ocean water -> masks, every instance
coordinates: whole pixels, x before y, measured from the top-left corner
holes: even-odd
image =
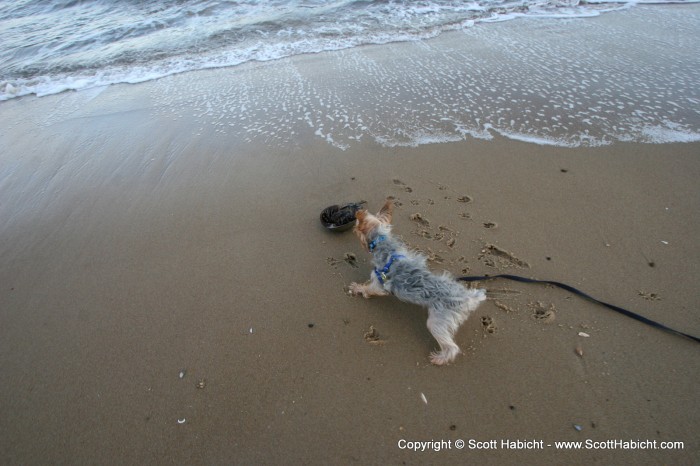
[[[698,9],[680,10],[661,6],[663,13],[657,17],[649,3],[691,3],[695,1],[668,2],[575,0],[486,0],[368,1],[275,0],[257,1],[18,0],[0,2],[0,103],[26,95],[45,96],[72,90],[99,89],[112,84],[147,82],[195,70],[235,67],[256,62],[275,62],[266,82],[246,82],[243,75],[239,86],[210,97],[240,110],[228,112],[228,131],[249,116],[245,112],[280,105],[302,112],[293,118],[306,120],[319,136],[340,147],[367,136],[384,145],[410,145],[471,137],[491,137],[493,132],[538,143],[574,146],[604,144],[620,140],[655,142],[700,140],[698,80],[700,42]],[[285,57],[334,51],[329,63],[349,79],[350,92],[328,86],[299,69],[290,69]],[[586,24],[587,18],[623,10],[636,28],[609,31],[599,25]],[[402,56],[378,64],[362,46],[404,43]],[[438,46],[441,35],[459,34],[466,47]],[[335,104],[331,112],[316,102],[324,92]],[[583,28],[582,37],[566,35],[571,28]],[[286,89],[274,102],[264,102],[279,89]],[[668,32],[646,35],[645,27]],[[503,57],[479,56],[485,49]],[[191,88],[203,95],[208,93],[193,82]],[[376,106],[376,112],[367,113],[367,106]],[[518,26],[503,28],[504,21]]]

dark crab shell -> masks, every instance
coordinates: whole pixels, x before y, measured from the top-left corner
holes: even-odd
[[[355,220],[355,215],[357,211],[361,209],[365,201],[361,201],[357,203],[349,203],[341,206],[339,205],[333,205],[326,208],[321,212],[320,217],[321,224],[327,229],[332,231],[339,232],[345,231],[353,227]]]

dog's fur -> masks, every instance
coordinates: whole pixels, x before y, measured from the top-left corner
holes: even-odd
[[[387,198],[386,203],[376,215],[372,215],[366,210],[357,211],[354,232],[359,238],[364,248],[369,251],[369,245],[383,234],[384,238],[376,242],[372,254],[372,263],[376,269],[382,270],[394,253],[404,256],[393,261],[382,285],[373,270],[369,281],[363,284],[352,283],[349,288],[351,294],[365,297],[393,295],[403,301],[426,307],[429,313],[427,327],[440,346],[440,351],[431,353],[430,360],[433,364],[442,365],[452,362],[461,351],[452,338],[458,328],[486,297],[484,289],[467,289],[446,272],[441,275],[434,274],[428,269],[425,256],[409,250],[402,242],[391,235],[391,221],[394,204],[392,198]]]

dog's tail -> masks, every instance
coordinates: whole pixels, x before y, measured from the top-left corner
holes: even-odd
[[[468,312],[474,311],[478,306],[479,304],[487,299],[486,290],[482,289],[471,288],[467,290],[467,299],[465,303]]]
[[[455,317],[456,318],[455,327],[457,327],[463,323],[470,315],[474,311],[478,308],[479,304],[487,299],[486,293],[486,289],[466,289],[465,297],[460,306],[455,310],[457,311]]]

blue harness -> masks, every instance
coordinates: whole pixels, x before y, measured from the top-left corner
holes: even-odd
[[[378,243],[385,240],[387,236],[383,235],[379,235],[376,239],[372,240],[368,245],[369,252],[372,254]]]
[[[391,254],[390,258],[384,267],[380,270],[376,268],[373,270],[376,276],[382,286],[387,279],[387,275],[394,261],[401,258],[405,257],[404,255],[396,254]],[[371,254],[374,250],[379,242],[384,241],[387,237],[384,235],[379,235],[376,239],[371,241],[368,245],[368,247]]]

